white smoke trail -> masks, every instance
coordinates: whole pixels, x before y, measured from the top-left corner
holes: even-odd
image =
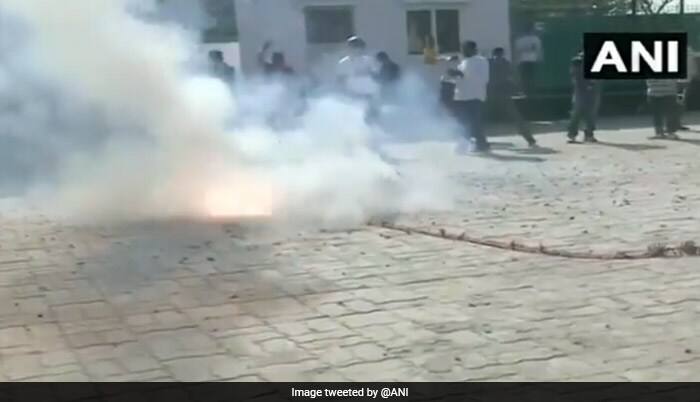
[[[328,223],[357,223],[374,214],[389,210],[437,206],[436,199],[445,200],[444,187],[436,177],[420,183],[404,177],[401,187],[387,187],[387,178],[395,179],[395,169],[382,161],[368,145],[371,131],[363,121],[362,108],[332,97],[316,99],[298,125],[283,132],[271,130],[259,120],[242,114],[270,115],[279,92],[248,88],[238,105],[224,84],[195,71],[191,63],[198,53],[195,35],[177,26],[143,20],[132,12],[135,3],[124,0],[102,1],[68,0],[2,0],[0,15],[23,22],[30,35],[14,64],[0,58],[0,92],[3,88],[3,71],[22,76],[51,94],[59,104],[49,104],[47,116],[37,117],[39,112],[16,114],[0,112],[0,124],[12,123],[21,140],[53,138],[44,144],[55,161],[59,177],[56,202],[73,216],[88,219],[136,219],[179,215],[198,216],[207,213],[205,195],[213,188],[225,187],[251,202],[266,202],[256,185],[267,182],[278,197],[277,215],[292,220],[310,220]],[[17,87],[12,92],[25,111],[42,104]],[[254,100],[263,110],[245,110],[243,99]],[[141,13],[152,4],[141,0],[139,7]],[[225,195],[217,203],[236,202]],[[419,118],[423,124],[431,118],[425,114]],[[27,65],[37,73],[27,75]],[[434,195],[415,197],[415,192]],[[407,120],[404,127],[416,126]]]

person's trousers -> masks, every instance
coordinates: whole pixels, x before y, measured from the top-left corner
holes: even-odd
[[[535,141],[528,124],[520,113],[514,100],[510,95],[502,94],[491,94],[487,100],[488,109],[490,115],[499,118],[503,117],[515,124],[520,135],[530,144],[534,143]]]
[[[519,65],[520,80],[523,90],[525,94],[530,95],[534,88],[535,73],[537,62],[521,62]]]
[[[675,131],[681,130],[682,124],[682,117],[686,110],[687,106],[686,107],[687,97],[687,89],[683,91],[683,101],[679,101],[676,97],[676,105],[673,113],[671,119],[671,124]]]
[[[571,114],[568,129],[568,137],[571,139],[575,139],[578,135],[581,122],[584,122],[584,133],[587,138],[593,137],[595,128],[596,108],[596,101],[595,97],[585,98],[579,98],[575,97],[573,100]]]
[[[484,102],[480,100],[473,100],[459,101],[455,101],[455,111],[458,119],[464,130],[465,138],[473,140],[476,147],[480,150],[484,150],[488,148],[488,143],[484,131]]]
[[[666,132],[671,133],[675,133],[678,129],[675,120],[678,114],[678,107],[676,95],[669,95],[667,96],[648,96],[649,109],[651,114],[655,132],[656,135],[664,135]]]
[[[593,108],[593,128],[595,131],[597,122],[599,116],[600,108],[602,100],[602,92],[601,90],[597,90],[595,96],[595,98]]]
[[[370,99],[366,105],[365,114],[365,122],[371,125],[379,122],[381,115],[381,104],[379,100],[374,99]]]

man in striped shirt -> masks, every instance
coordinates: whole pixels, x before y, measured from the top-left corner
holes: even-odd
[[[651,79],[646,80],[647,88],[647,96],[649,107],[653,120],[655,132],[654,139],[662,139],[666,138],[673,139],[679,139],[676,133],[678,126],[673,119],[677,117],[677,109],[679,106],[677,102],[677,97],[679,84],[678,80],[672,79]]]

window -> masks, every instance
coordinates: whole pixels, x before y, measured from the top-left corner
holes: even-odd
[[[354,34],[353,11],[351,7],[317,6],[319,7],[308,7],[304,8],[307,44],[328,44],[341,43],[345,41]]]
[[[200,0],[203,8],[209,20],[209,28],[203,32],[203,41],[207,43],[218,42],[226,42],[235,41],[238,35],[235,8],[234,6],[235,2],[231,0]]]
[[[422,10],[420,11],[407,11],[407,20],[408,38],[409,54],[421,54],[426,46],[429,38],[433,36],[432,27],[432,11]]]
[[[459,26],[459,10],[453,9],[438,9],[436,10],[413,10],[407,11],[407,20],[408,50],[409,54],[421,54],[428,42],[433,41],[436,46],[436,50],[441,53],[457,53],[460,49]]]
[[[459,10],[438,10],[435,12],[436,28],[436,35],[438,48],[439,52],[448,53],[460,52],[459,14]]]

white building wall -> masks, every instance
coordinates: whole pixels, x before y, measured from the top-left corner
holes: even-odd
[[[489,52],[496,47],[510,48],[510,37],[508,0],[236,0],[241,60],[244,71],[251,72],[257,70],[256,61],[257,53],[266,39],[273,40],[276,50],[284,51],[290,64],[301,71],[311,67],[320,53],[327,53],[343,45],[331,46],[307,45],[303,7],[329,5],[354,7],[354,21],[356,34],[364,39],[372,51],[384,50],[395,60],[405,68],[423,72],[427,78],[436,79],[445,71],[446,64],[442,63],[437,66],[428,66],[424,64],[422,56],[408,54],[408,39],[406,29],[406,10],[432,8],[460,8],[460,40],[475,40],[484,52]]]

